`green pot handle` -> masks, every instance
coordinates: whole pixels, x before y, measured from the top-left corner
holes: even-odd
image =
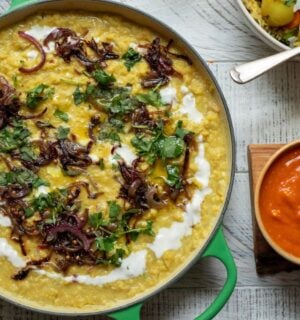
[[[27,5],[33,3],[37,2],[37,0],[11,0],[11,5],[9,9],[9,11],[11,11],[19,7]]]
[[[216,298],[208,308],[199,316],[194,319],[197,320],[209,320],[214,318],[220,311],[224,306],[230,297],[235,287],[237,279],[237,271],[236,266],[231,253],[229,249],[226,241],[221,227],[220,227],[212,240],[209,244],[204,253],[202,254],[201,258],[208,257],[213,257],[218,259],[225,265],[227,273],[227,279],[224,286]],[[112,318],[116,320],[140,320],[140,312],[143,304],[138,304],[123,310],[110,314],[108,315]]]
[[[141,310],[143,304],[137,304],[133,306],[126,309],[121,310],[114,313],[109,314],[108,316],[116,320],[140,320],[140,316]]]
[[[201,258],[208,257],[213,257],[219,259],[224,265],[226,269],[227,273],[227,278],[224,286],[216,298],[208,308],[199,316],[194,319],[197,320],[209,320],[214,318],[220,311],[224,306],[229,299],[235,287],[237,279],[237,269],[233,258],[224,236],[223,232],[222,227],[220,227],[212,240],[209,244]]]

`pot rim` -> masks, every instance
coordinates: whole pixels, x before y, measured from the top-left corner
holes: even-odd
[[[62,312],[50,309],[44,310],[36,306],[32,306],[24,304],[11,298],[0,295],[0,298],[13,304],[31,311],[37,312],[50,315],[69,316],[82,316],[105,315],[129,308],[137,304],[143,303],[150,298],[159,293],[180,279],[199,259],[213,238],[221,224],[231,196],[234,181],[236,161],[236,144],[232,120],[228,106],[224,95],[215,77],[202,57],[187,40],[171,27],[165,23],[145,12],[132,6],[112,0],[85,0],[80,2],[100,3],[109,5],[120,9],[119,15],[124,17],[122,12],[124,8],[136,14],[149,19],[153,24],[158,26],[162,29],[173,35],[175,40],[179,39],[184,48],[188,48],[200,63],[206,76],[212,83],[216,89],[217,95],[224,110],[224,121],[227,121],[228,131],[228,140],[231,145],[228,148],[231,158],[229,162],[230,168],[229,181],[225,199],[221,210],[216,220],[214,227],[198,251],[181,270],[177,274],[162,282],[162,284],[155,286],[153,290],[137,297],[123,304],[105,310],[97,311],[90,311],[80,312],[71,310]],[[53,10],[64,11],[55,8],[55,4],[73,1],[71,0],[42,0],[35,3],[30,3],[7,12],[0,16],[0,20],[6,17],[33,7],[35,13],[43,9],[43,4],[53,4]],[[142,25],[129,17],[125,17],[130,21]],[[95,12],[102,12],[96,8]],[[86,9],[87,12],[93,11]],[[85,9],[80,9],[84,11]]]
[[[268,233],[262,221],[260,209],[259,204],[261,187],[267,173],[271,167],[283,154],[300,146],[300,140],[295,140],[285,145],[275,152],[270,158],[265,165],[259,176],[255,189],[254,201],[255,205],[255,212],[256,220],[261,231],[264,237],[269,244],[279,255],[292,262],[296,264],[300,265],[300,258],[293,255],[279,246],[272,238]]]

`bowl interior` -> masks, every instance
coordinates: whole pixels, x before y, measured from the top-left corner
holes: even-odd
[[[246,19],[247,22],[252,31],[263,41],[269,46],[274,49],[278,51],[280,51],[289,50],[290,48],[282,43],[267,32],[253,17],[249,12],[246,7],[243,1],[244,0],[237,0],[237,3],[243,14]]]
[[[280,157],[286,152],[300,147],[300,140],[297,140],[286,145],[279,149],[269,160],[266,164],[259,177],[255,190],[255,213],[257,222],[262,233],[264,237],[273,249],[279,254],[288,260],[296,264],[300,264],[300,257],[296,257],[279,246],[272,238],[267,231],[262,221],[259,203],[262,184],[266,175],[268,171],[274,163]]]

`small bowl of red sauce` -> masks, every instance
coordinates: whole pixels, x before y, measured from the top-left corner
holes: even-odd
[[[278,150],[269,160],[263,170],[258,180],[255,191],[255,211],[258,224],[265,238],[272,248],[285,258],[297,264],[300,264],[300,140],[291,143]]]

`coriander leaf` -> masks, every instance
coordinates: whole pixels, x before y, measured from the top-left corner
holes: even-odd
[[[37,188],[43,185],[48,187],[49,183],[41,178],[29,169],[17,168],[12,171],[8,172],[1,172],[0,175],[0,186],[6,186],[10,184],[18,184],[22,185],[27,184],[32,185],[33,188]]]
[[[181,139],[177,137],[173,136],[168,136],[170,137],[164,137],[166,138],[160,140],[158,145],[159,149],[160,156],[164,159],[167,159],[176,158],[183,154],[184,148],[184,141]]]
[[[121,212],[121,207],[115,202],[117,201],[110,201],[108,202],[109,210],[109,217],[114,220],[119,216]]]
[[[58,138],[56,139],[62,140],[67,138],[69,134],[70,130],[71,129],[67,127],[59,126],[57,132],[56,137]]]
[[[175,135],[180,138],[183,139],[187,134],[191,133],[193,133],[187,130],[182,127],[183,126],[183,122],[181,120],[177,122],[175,131]]]
[[[119,266],[121,265],[122,260],[125,255],[125,250],[123,249],[117,248],[115,253],[110,257],[109,262],[111,264],[118,267]]]
[[[114,249],[114,246],[116,239],[114,236],[109,236],[111,237],[99,238],[101,237],[96,238],[96,248],[100,251],[110,252],[111,251]]]
[[[167,177],[166,182],[169,186],[174,187],[177,189],[180,189],[182,184],[182,180],[180,174],[180,170],[178,165],[172,165],[170,164],[166,166],[167,173]]]
[[[121,142],[121,139],[119,135],[115,130],[107,128],[105,128],[101,130],[98,137],[99,140],[103,140],[103,141],[107,140],[113,142],[111,143],[117,142]]]
[[[99,213],[90,214],[89,217],[89,223],[94,229],[98,229],[101,226],[109,224],[103,220],[103,217],[102,212],[97,212]]]
[[[282,0],[284,4],[285,5],[289,7],[296,5],[297,1],[298,0]]]
[[[73,96],[74,104],[77,106],[86,101],[86,93],[81,91],[79,87],[77,85],[77,87],[73,93]]]
[[[34,214],[34,210],[31,208],[25,208],[25,217],[28,218],[32,217]]]
[[[20,151],[21,159],[25,161],[30,162],[37,159],[37,156],[34,151],[31,145],[26,145],[22,147],[21,146]]]
[[[58,109],[56,109],[54,113],[54,116],[60,119],[65,122],[68,122],[69,120],[69,115],[66,113]]]
[[[14,121],[13,126],[14,127],[5,127],[4,129],[0,130],[0,152],[6,153],[10,153],[14,150],[18,149],[23,146],[25,146],[28,142],[28,137],[31,135],[29,130],[24,126],[23,122],[19,121]]]
[[[52,97],[54,94],[54,88],[50,88],[49,86],[44,84],[41,84],[39,85],[33,89],[27,92],[26,101],[26,106],[31,109],[33,109],[37,108],[39,104],[47,99]]]
[[[132,48],[129,48],[127,52],[122,56],[123,61],[124,59],[124,64],[126,67],[129,72],[135,64],[139,62],[142,58],[143,57],[139,54],[140,53],[136,51]]]
[[[139,101],[147,105],[151,105],[157,107],[159,107],[163,105],[163,104],[160,93],[158,91],[154,90],[149,90],[147,93],[143,94],[138,94],[136,97]]]
[[[100,69],[96,69],[92,74],[92,76],[98,84],[105,87],[110,85],[111,84],[116,81],[116,80],[114,76],[107,73],[104,70]]]
[[[104,160],[102,157],[100,160],[99,158],[99,166],[101,170],[104,170],[105,169],[105,165]]]
[[[152,236],[154,236],[154,233],[152,228],[153,222],[149,220],[148,219],[146,227],[142,228],[131,229],[125,232],[126,233],[130,235],[131,240],[136,241],[138,239],[139,235],[144,234]]]

